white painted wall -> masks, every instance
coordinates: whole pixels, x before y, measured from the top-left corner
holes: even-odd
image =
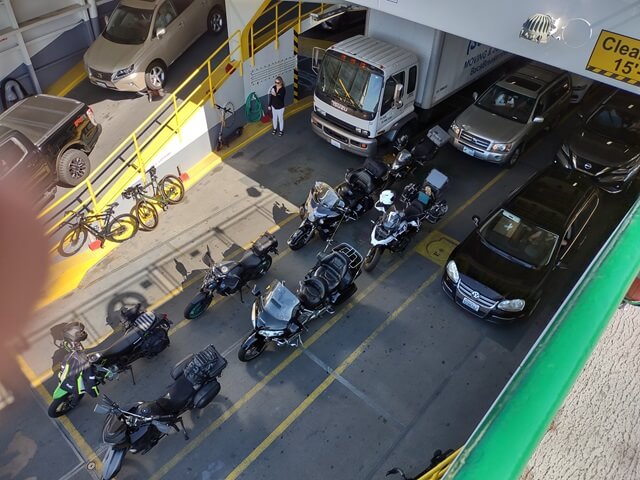
[[[261,5],[263,4],[263,0],[225,0],[225,4],[227,21],[227,29],[230,36],[237,30],[242,31]],[[237,41],[235,39],[230,42],[230,50],[233,50],[237,45]],[[238,59],[240,58],[237,54],[232,57]]]
[[[600,31],[604,29],[640,39],[640,2],[629,0],[518,0],[491,0],[483,2],[476,0],[458,0],[451,2],[439,0],[357,0],[353,3],[381,11],[517,54],[534,59],[638,93],[640,88],[584,70]],[[546,44],[536,44],[518,37],[524,20],[534,13],[545,13],[561,19],[561,25],[565,26],[562,40],[553,40]]]

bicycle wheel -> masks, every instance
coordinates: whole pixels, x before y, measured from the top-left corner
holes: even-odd
[[[167,175],[161,179],[159,186],[161,194],[166,200],[170,204],[176,204],[180,202],[184,197],[184,191],[185,193],[183,182],[177,176],[173,175]]]
[[[139,200],[133,208],[131,214],[138,220],[141,231],[142,230],[150,231],[156,228],[159,222],[159,218],[157,210],[151,202],[144,200]]]
[[[131,238],[138,231],[139,225],[138,220],[133,216],[129,214],[122,214],[113,219],[106,229],[106,238],[117,243],[121,243]]]
[[[58,251],[61,256],[68,257],[72,256],[79,252],[87,240],[88,234],[86,230],[80,226],[77,226],[67,231],[61,240],[58,246]]]
[[[234,118],[235,108],[232,102],[229,101],[223,105],[224,110],[221,110],[221,114],[223,115],[224,121],[223,125],[227,128],[231,128],[233,124]]]

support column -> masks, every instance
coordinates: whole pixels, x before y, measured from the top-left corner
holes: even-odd
[[[28,70],[30,78],[37,93],[41,94],[42,90],[34,68],[21,31],[19,31],[19,26],[10,0],[6,0],[5,3],[6,10],[8,14],[10,23],[15,32],[12,34],[16,35],[18,47],[22,55],[25,64]]]
[[[299,81],[298,62],[299,40],[299,32],[298,27],[294,27],[293,48],[293,53],[296,61],[293,73],[293,96],[294,102],[299,100]]]

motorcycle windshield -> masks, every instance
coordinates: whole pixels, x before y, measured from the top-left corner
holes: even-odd
[[[400,225],[404,217],[404,213],[396,211],[395,207],[393,207],[385,214],[381,223],[382,227],[388,231],[392,231],[397,229]]]
[[[256,327],[272,330],[284,330],[287,326],[300,302],[296,295],[287,288],[283,283],[278,281],[273,284],[269,292],[263,300],[262,306],[263,306],[256,319]]]

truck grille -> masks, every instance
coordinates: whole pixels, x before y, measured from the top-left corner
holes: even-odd
[[[491,142],[490,141],[472,134],[463,130],[460,135],[460,139],[466,142],[472,146],[478,148],[485,150],[488,149]]]
[[[324,129],[325,133],[326,133],[330,136],[342,142],[347,144],[349,143],[349,139],[348,138],[329,128],[325,126]]]
[[[496,306],[497,302],[481,294],[465,284],[461,280],[458,285],[458,290],[460,294],[466,297],[480,305],[483,308],[490,310]],[[476,293],[477,297],[473,295]]]
[[[112,77],[112,73],[107,72],[103,72],[89,68],[89,71],[92,77],[93,77],[100,80],[105,80],[110,81]]]

